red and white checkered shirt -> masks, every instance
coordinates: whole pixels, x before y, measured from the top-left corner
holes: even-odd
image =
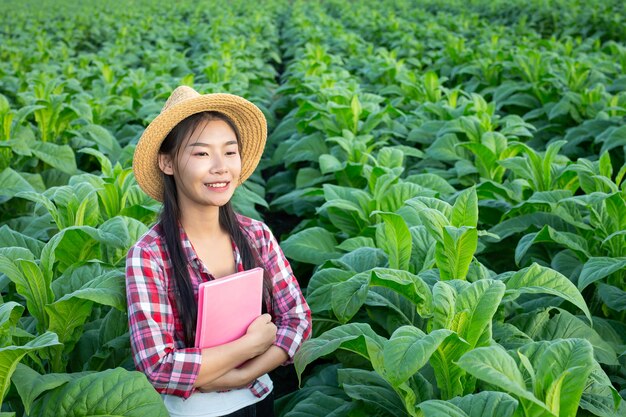
[[[160,223],[156,223],[129,251],[126,260],[126,287],[131,345],[134,361],[138,370],[142,371],[158,392],[188,398],[194,390],[193,385],[199,373],[201,361],[201,348],[185,347],[181,321],[176,306],[171,270],[172,266],[165,249],[165,242]],[[264,267],[272,278],[273,288],[273,301],[268,309],[277,328],[275,345],[286,351],[289,357],[285,364],[290,363],[299,347],[311,334],[311,313],[289,264],[270,229],[262,222],[237,214],[237,218],[260,255]],[[182,227],[180,233],[182,245],[189,261],[188,269],[196,298],[199,283],[214,279],[200,260]],[[261,397],[270,389],[257,379],[248,387],[254,395]],[[243,263],[238,249],[233,241],[233,249],[238,272],[243,270]]]

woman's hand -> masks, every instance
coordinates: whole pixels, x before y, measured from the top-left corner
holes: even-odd
[[[253,357],[259,356],[268,350],[273,344],[275,342],[277,329],[276,325],[271,320],[271,316],[268,314],[263,314],[255,319],[249,326],[244,337],[249,345]]]

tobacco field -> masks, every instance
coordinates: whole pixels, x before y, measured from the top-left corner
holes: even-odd
[[[161,207],[138,188],[131,171],[133,150],[144,128],[159,112],[171,90],[184,83],[203,93],[228,92],[246,97],[264,110],[270,131],[264,156],[255,174],[237,191],[233,201],[238,212],[265,221],[277,235],[313,311],[313,336],[296,355],[294,364],[301,388],[275,400],[277,417],[345,416],[520,417],[626,417],[626,5],[618,0],[347,0],[183,1],[161,3],[145,0],[0,2],[0,416],[168,416],[160,396],[134,367],[130,353],[123,269],[128,248],[154,223]]]

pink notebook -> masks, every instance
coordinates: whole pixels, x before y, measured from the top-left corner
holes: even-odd
[[[213,347],[235,340],[244,335],[248,327],[254,319],[261,315],[263,276],[263,269],[258,267],[250,270],[237,273],[200,284],[198,292],[198,310],[195,346],[201,348]]]

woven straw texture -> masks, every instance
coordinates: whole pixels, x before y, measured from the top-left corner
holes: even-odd
[[[201,95],[191,88],[186,86],[182,86],[175,89],[169,97],[160,113],[148,126],[142,135],[136,147],[133,160],[133,170],[139,186],[151,197],[162,202],[163,190],[163,183],[161,173],[158,164],[158,152],[162,142],[170,131],[180,122],[193,114],[206,111],[217,111],[224,114],[231,119],[236,126],[240,134],[242,153],[242,169],[239,184],[243,183],[254,171],[259,162],[265,146],[267,135],[267,125],[265,117],[259,108],[244,98],[229,94],[220,93]]]

